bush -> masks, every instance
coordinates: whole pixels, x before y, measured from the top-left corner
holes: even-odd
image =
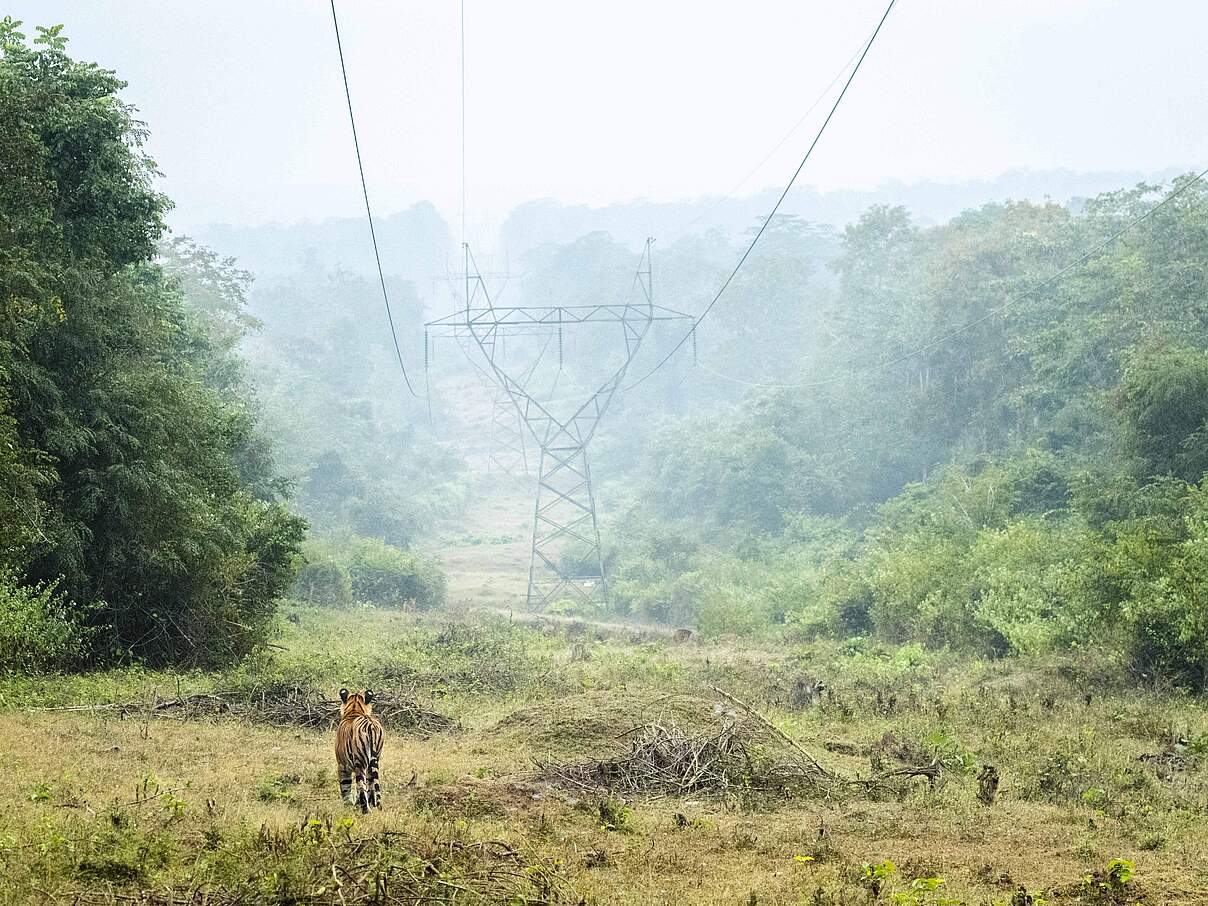
[[[820,576],[818,600],[819,614],[815,625],[828,631],[833,637],[842,638],[867,635],[874,630],[871,612],[875,602],[872,587],[855,562],[840,560],[830,565]],[[794,623],[809,624],[809,620],[800,614],[795,616]]]
[[[351,579],[348,569],[334,558],[320,556],[314,559],[309,559],[299,570],[291,591],[291,596],[308,603],[334,607],[346,607],[351,605],[353,598]]]
[[[352,536],[338,541],[312,544],[308,551],[308,563],[300,573],[292,591],[296,597],[334,606],[343,606],[353,600],[389,607],[431,610],[444,605],[446,598],[446,577],[438,560],[398,548],[377,539]]]
[[[1120,643],[1138,673],[1152,680],[1162,679],[1200,692],[1208,690],[1208,609],[1203,601],[1208,584],[1208,489],[1186,486],[1181,519],[1175,522],[1165,516],[1138,519],[1118,527],[1106,549],[1100,569],[1107,575],[1101,583],[1107,590]]]
[[[1000,530],[984,530],[969,551],[968,562],[973,572],[973,605],[977,622],[1004,640],[1011,653],[1037,654],[1051,649],[1066,632],[1072,620],[1070,601],[1074,591],[1073,563],[1090,548],[1083,535],[1063,524],[1025,517]]]
[[[1201,602],[1199,594],[1191,594],[1177,581],[1162,577],[1147,584],[1145,593],[1131,601],[1125,611],[1128,631],[1125,646],[1134,668],[1143,678],[1154,680],[1164,680],[1200,693],[1208,692],[1208,611]]]
[[[918,640],[934,646],[950,645],[984,651],[1001,651],[1001,640],[978,621],[973,605],[973,578],[968,561],[968,548],[963,542],[918,532],[897,540],[892,547],[875,549],[869,553],[866,568],[873,601],[869,616],[878,635],[895,642]]]
[[[0,673],[17,672],[44,672],[69,669],[78,665],[86,656],[93,631],[83,626],[78,616],[71,613],[74,608],[50,583],[33,586],[19,586],[12,572],[0,572]]]
[[[420,610],[430,610],[445,604],[446,578],[437,561],[392,546],[374,539],[358,539],[348,562],[353,594],[357,599],[387,606],[410,607]]]

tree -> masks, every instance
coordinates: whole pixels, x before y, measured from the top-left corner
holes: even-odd
[[[275,601],[289,581],[305,525],[281,504],[265,459],[249,466],[249,451],[256,447],[254,416],[230,362],[232,339],[222,333],[203,297],[191,311],[185,304],[183,285],[153,261],[169,201],[152,188],[155,166],[142,149],[147,130],[116,94],[125,85],[111,72],[69,58],[59,27],[43,29],[30,47],[13,19],[0,21],[0,159],[0,294],[5,342],[0,348],[0,398],[7,400],[8,453],[0,446],[0,483],[16,484],[37,497],[22,509],[35,528],[18,564],[25,582],[55,582],[64,595],[108,630],[94,637],[105,651],[163,660],[219,660],[240,656],[263,638]]]
[[[1208,470],[1208,355],[1200,350],[1176,349],[1144,350],[1134,356],[1124,371],[1117,396],[1123,427],[1123,439],[1127,450],[1136,458],[1144,476],[1172,475],[1190,483],[1198,482]]]

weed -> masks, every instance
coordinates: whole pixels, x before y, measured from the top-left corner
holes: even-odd
[[[186,801],[172,792],[164,792],[160,798],[161,804],[169,822],[179,820],[183,817],[188,805]]]
[[[1065,892],[1075,894],[1081,898],[1082,902],[1104,906],[1113,906],[1136,902],[1133,880],[1136,874],[1134,862],[1125,858],[1116,858],[1109,861],[1104,869],[1086,874],[1080,883],[1067,888]]]
[[[897,866],[890,859],[880,863],[872,863],[866,862],[862,864],[859,874],[859,880],[870,892],[874,897],[879,896],[886,881],[897,872]]]
[[[601,831],[612,831],[622,833],[632,833],[634,829],[632,825],[632,810],[618,799],[604,799],[599,801],[598,808],[598,814]]]
[[[256,787],[256,794],[258,799],[263,802],[270,802],[282,800],[292,800],[295,796],[297,787],[301,781],[301,776],[291,773],[283,773],[262,780]]]

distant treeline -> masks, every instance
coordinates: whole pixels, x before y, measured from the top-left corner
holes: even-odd
[[[757,337],[773,322],[781,340],[759,339],[735,373],[757,381],[734,406],[666,424],[633,467],[637,501],[613,528],[614,609],[722,633],[785,623],[798,632],[913,640],[994,654],[1095,646],[1117,653],[1138,675],[1204,688],[1208,682],[1208,514],[1203,482],[1208,456],[1208,192],[1198,183],[1057,282],[1029,291],[1159,200],[1170,187],[1143,186],[1099,196],[1073,212],[1055,204],[995,204],[967,212],[942,227],[918,228],[903,208],[875,207],[843,232],[837,256],[826,264],[835,282],[795,291],[780,277],[780,296],[734,294],[729,313]],[[819,262],[805,237],[776,247],[773,262],[781,275],[806,274]],[[756,255],[750,280],[773,279]],[[707,371],[689,380],[705,387],[719,378]]]

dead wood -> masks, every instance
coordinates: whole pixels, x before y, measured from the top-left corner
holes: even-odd
[[[225,691],[198,693],[162,699],[155,695],[151,701],[30,709],[45,712],[112,712],[124,718],[129,716],[186,719],[214,716],[228,716],[254,723],[303,727],[313,729],[331,729],[338,723],[340,701],[329,699],[307,688],[295,686],[247,691]],[[376,693],[374,710],[388,728],[426,732],[436,732],[448,729],[455,723],[451,718],[429,709],[405,695],[385,691]]]

